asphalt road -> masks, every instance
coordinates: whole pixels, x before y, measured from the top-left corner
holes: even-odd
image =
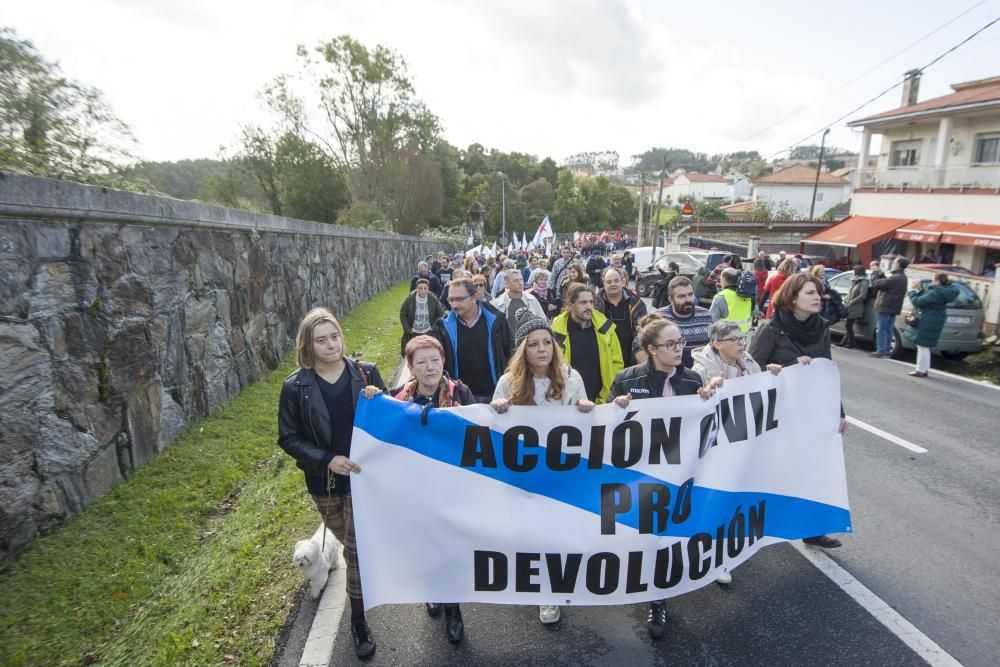
[[[844,440],[854,533],[843,537],[844,547],[824,553],[955,659],[968,666],[992,666],[1000,662],[1000,513],[995,505],[1000,497],[1000,390],[936,373],[924,380],[907,377],[908,365],[869,357],[862,350],[836,350],[833,356],[841,368],[844,406],[849,416],[927,450],[919,454],[852,424]],[[668,602],[669,629],[667,638],[653,642],[645,631],[646,605],[564,609],[562,622],[552,627],[539,624],[536,608],[465,604],[466,641],[455,647],[446,641],[443,617],[429,619],[422,605],[389,606],[369,611],[369,619],[379,647],[370,665],[652,665],[669,664],[726,665],[912,665],[925,664],[921,657],[788,543],[769,547],[736,570],[730,587],[713,585]],[[356,664],[345,610],[330,665]]]

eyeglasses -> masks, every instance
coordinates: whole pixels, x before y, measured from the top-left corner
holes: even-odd
[[[670,350],[683,349],[687,342],[683,339],[673,340],[667,341],[663,343],[654,344],[653,347],[664,347]]]
[[[472,295],[467,295],[466,296],[456,297],[452,297],[450,295],[447,299],[448,302],[452,304],[458,303],[472,297]]]
[[[726,342],[739,343],[745,345],[746,343],[746,336],[733,336],[726,338],[718,339],[718,342]]]

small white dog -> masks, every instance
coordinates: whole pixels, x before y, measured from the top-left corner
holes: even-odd
[[[293,562],[302,572],[304,577],[309,584],[309,595],[311,599],[318,599],[327,582],[329,572],[339,567],[340,557],[338,543],[334,535],[321,523],[311,539],[298,541],[295,546],[293,558]],[[325,549],[321,547],[324,531],[326,532]]]

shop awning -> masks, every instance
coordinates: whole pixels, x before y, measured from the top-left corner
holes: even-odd
[[[894,237],[901,240],[928,243],[935,243],[939,241],[942,233],[962,227],[963,223],[926,220],[919,219],[896,230]]]
[[[802,240],[803,243],[818,244],[853,248],[889,236],[898,229],[914,221],[910,218],[891,218],[860,216],[851,216],[841,222]]]
[[[959,226],[955,229],[942,233],[941,242],[962,245],[976,246],[994,249],[1000,249],[1000,225],[992,225],[976,223],[970,223]]]

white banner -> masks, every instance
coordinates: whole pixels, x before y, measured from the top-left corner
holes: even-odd
[[[351,455],[364,471],[351,477],[356,533],[366,607],[431,601],[571,605],[638,603],[682,594],[704,586],[769,544],[803,537],[851,531],[839,421],[840,383],[836,365],[820,358],[812,364],[731,380],[708,402],[694,396],[633,400],[628,410],[606,404],[585,415],[573,407],[513,407],[503,416],[484,405],[423,412],[422,407],[381,396],[359,400]]]

